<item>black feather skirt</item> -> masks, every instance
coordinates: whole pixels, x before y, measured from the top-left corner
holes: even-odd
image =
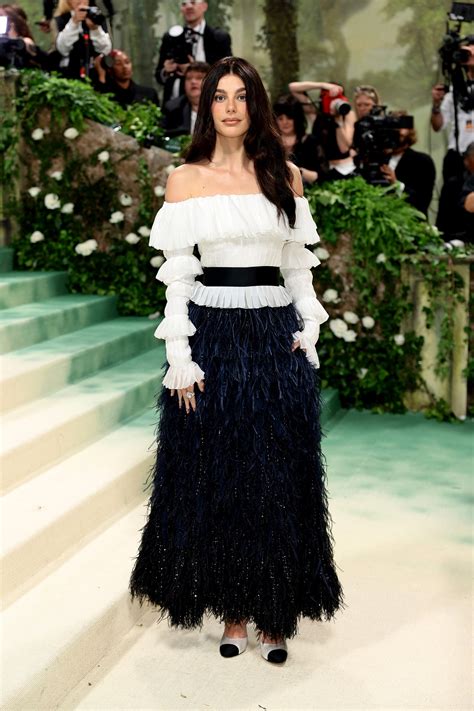
[[[343,605],[343,594],[335,569],[324,465],[321,449],[319,375],[302,350],[291,351],[292,333],[303,327],[293,305],[252,309],[212,308],[189,303],[189,315],[197,330],[190,342],[194,361],[205,371],[205,392],[196,394],[197,410],[186,415],[184,406],[179,410],[177,397],[164,387],[158,399],[157,457],[150,481],[151,491],[148,515],[130,582],[132,596],[160,607],[160,619],[167,617],[171,625],[184,628],[201,627],[204,614],[212,614],[221,620],[253,622],[259,633],[288,638],[295,636],[300,617],[330,620]]]

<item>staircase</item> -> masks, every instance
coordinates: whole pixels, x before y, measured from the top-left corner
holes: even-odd
[[[144,485],[152,461],[156,418],[154,406],[165,358],[164,345],[152,337],[156,324],[145,318],[117,317],[115,298],[67,294],[65,273],[12,272],[11,250],[0,249],[0,331],[1,447],[2,595],[1,630],[3,658],[1,708],[10,711],[53,709],[109,653],[120,645],[147,610],[131,603],[128,593],[128,580],[146,515]],[[338,418],[339,402],[336,391],[326,391],[323,424]]]
[[[13,272],[11,251],[0,248],[0,352],[1,428],[2,614],[2,709],[51,709],[130,629],[144,611],[129,602],[127,584],[144,518],[144,483],[152,462],[155,418],[154,403],[165,358],[164,345],[152,337],[156,324],[145,318],[117,317],[115,298],[67,294],[65,273]]]

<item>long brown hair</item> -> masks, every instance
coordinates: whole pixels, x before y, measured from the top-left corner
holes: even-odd
[[[216,134],[211,109],[219,80],[227,74],[234,74],[242,79],[246,89],[246,101],[250,122],[250,126],[244,140],[244,148],[247,156],[254,164],[257,180],[263,194],[277,207],[278,216],[285,212],[290,226],[294,228],[296,211],[296,206],[291,184],[292,173],[286,162],[285,152],[266,91],[257,70],[243,58],[227,57],[215,63],[203,81],[199,106],[192,142],[186,154],[186,163],[195,163],[204,159],[211,160],[216,145]]]

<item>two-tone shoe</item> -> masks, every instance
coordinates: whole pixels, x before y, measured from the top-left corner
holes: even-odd
[[[248,637],[227,637],[224,633],[220,641],[219,650],[222,657],[228,658],[240,655],[246,650],[248,642]]]
[[[272,643],[260,642],[260,647],[261,655],[265,660],[274,664],[281,664],[287,661],[288,651],[286,641],[283,640],[279,643]]]

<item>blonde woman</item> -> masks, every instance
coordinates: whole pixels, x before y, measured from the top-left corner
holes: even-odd
[[[69,78],[82,79],[89,75],[93,65],[94,58],[99,54],[108,55],[112,48],[112,42],[105,23],[101,17],[98,25],[88,16],[89,0],[60,0],[54,19],[57,33],[56,42],[56,47],[60,55],[59,70],[63,75]]]

